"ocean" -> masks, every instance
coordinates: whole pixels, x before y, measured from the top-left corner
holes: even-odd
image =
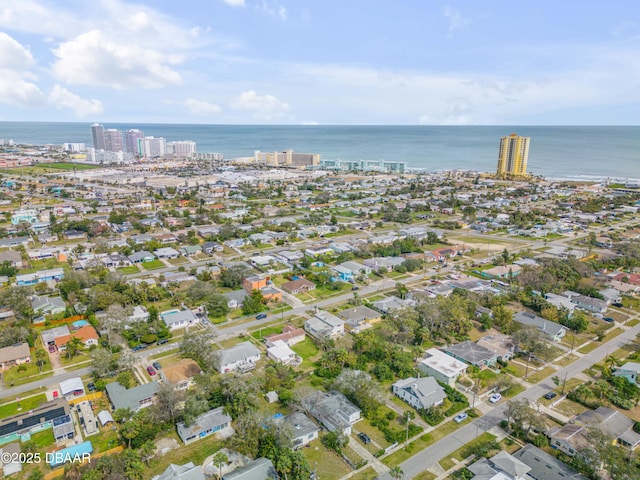
[[[137,124],[105,123],[103,127],[123,130],[139,128],[148,136],[164,137],[168,140],[195,140],[198,152],[218,152],[229,158],[252,156],[254,151],[282,151],[287,149],[307,153],[319,153],[323,159],[356,160],[360,159],[405,161],[410,168],[431,171],[458,170],[495,171],[500,137],[513,133],[531,137],[528,167],[530,173],[550,178],[585,180],[618,179],[640,179],[640,127],[636,126],[297,126],[166,124]],[[0,122],[0,139],[13,139],[16,143],[33,144],[61,144],[65,142],[83,142],[91,146],[90,123],[14,122]]]

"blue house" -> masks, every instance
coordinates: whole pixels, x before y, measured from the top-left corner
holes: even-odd
[[[59,281],[64,278],[64,270],[61,268],[53,268],[55,269],[43,270],[39,272],[19,275],[16,276],[16,284],[19,286],[26,286],[35,285],[42,282]]]
[[[632,362],[627,362],[613,372],[613,376],[621,377],[626,378],[629,382],[637,384],[640,383],[640,363]]]
[[[349,269],[338,265],[336,266],[332,266],[331,269],[336,275],[335,280],[339,280],[345,282],[351,282],[353,279],[353,272]]]

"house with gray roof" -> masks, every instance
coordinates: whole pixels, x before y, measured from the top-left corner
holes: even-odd
[[[260,359],[261,351],[250,342],[246,341],[229,348],[219,351],[219,365],[220,373],[228,373],[235,370],[244,371],[248,371],[254,368],[256,364]]]
[[[31,361],[29,345],[25,342],[9,346],[0,348],[0,368],[27,363]]]
[[[471,365],[482,368],[495,365],[498,355],[494,352],[480,345],[467,340],[463,342],[446,347],[445,352],[453,357]]]
[[[303,413],[301,412],[294,412],[294,413],[281,417],[281,421],[290,427],[291,435],[291,442],[294,449],[300,448],[306,446],[314,440],[318,438],[320,428]]]
[[[401,399],[410,405],[417,409],[425,409],[436,406],[441,405],[446,397],[444,390],[438,383],[434,377],[425,377],[419,378],[412,377],[395,382],[392,386],[392,392]]]
[[[526,474],[525,479],[546,480],[557,480],[563,478],[574,480],[586,480],[585,476],[581,475],[561,461],[543,451],[532,444],[527,444],[512,456],[532,469]]]
[[[634,362],[626,362],[625,364],[619,367],[612,372],[613,376],[617,376],[626,378],[629,382],[633,383],[640,384],[640,363]]]
[[[549,338],[557,342],[566,334],[566,328],[560,324],[547,320],[528,312],[523,311],[519,311],[514,314],[513,320],[523,325],[536,327]]]
[[[196,465],[192,462],[189,462],[183,465],[170,464],[161,474],[153,477],[152,480],[206,480],[201,465]]]
[[[147,407],[153,404],[153,400],[158,390],[158,383],[154,381],[149,383],[144,384],[128,389],[127,389],[118,382],[113,382],[106,385],[106,391],[114,410],[121,409],[129,409],[134,412]]]
[[[53,315],[65,312],[66,308],[66,305],[64,301],[61,297],[46,297],[42,296],[34,298],[31,302],[31,305],[34,313],[40,313],[44,315]]]
[[[312,336],[319,340],[334,339],[344,335],[344,321],[332,314],[331,313],[319,310],[309,319],[304,323],[304,329]]]
[[[385,314],[387,314],[393,311],[401,308],[414,306],[416,302],[411,299],[401,299],[395,296],[391,296],[378,300],[374,301],[372,304],[374,308]]]
[[[222,480],[276,480],[279,478],[273,464],[269,459],[261,457],[248,463],[247,465],[236,469],[230,473],[223,475]]]
[[[52,328],[51,329],[45,330],[40,333],[42,342],[46,349],[50,345],[55,345],[55,339],[59,337],[65,336],[69,336],[70,334],[69,328],[65,325],[61,326]]]
[[[245,289],[240,289],[229,292],[226,292],[222,295],[227,298],[227,304],[230,309],[241,308],[245,299],[248,295]]]
[[[370,327],[375,323],[381,321],[381,314],[378,312],[364,305],[360,305],[352,308],[345,309],[339,313],[340,317],[346,322],[346,325],[352,333],[356,333],[366,328]]]
[[[140,263],[144,263],[154,261],[155,257],[152,253],[145,250],[135,252],[128,256],[128,258],[133,264]]]
[[[309,413],[329,431],[341,433],[345,435],[351,435],[351,426],[361,419],[361,410],[350,402],[342,393],[336,391],[332,391],[328,393],[317,391],[307,401]]]
[[[230,416],[224,413],[224,407],[219,407],[200,415],[194,420],[193,424],[188,426],[183,422],[177,423],[177,432],[181,439],[185,445],[192,443],[214,434],[229,426],[232,420]]]
[[[527,475],[531,470],[531,467],[506,452],[502,451],[490,458],[482,458],[466,468],[474,474],[473,480],[522,480],[532,478]]]
[[[167,311],[161,313],[160,317],[170,330],[174,330],[180,328],[184,328],[188,326],[197,324],[198,322],[197,318],[191,310],[180,310],[175,309]]]

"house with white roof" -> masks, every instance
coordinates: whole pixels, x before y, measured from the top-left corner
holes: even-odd
[[[304,327],[307,332],[314,337],[320,340],[334,339],[344,335],[344,321],[332,314],[331,313],[319,310],[309,319],[305,322]]]
[[[235,370],[244,371],[252,370],[260,359],[261,354],[259,349],[251,343],[247,341],[226,349],[219,351],[219,367],[220,373],[228,373]]]
[[[425,358],[419,361],[417,368],[423,373],[431,376],[439,381],[447,384],[453,386],[460,375],[466,372],[467,364],[435,348],[431,348],[425,352]]]
[[[199,323],[196,317],[191,310],[181,310],[173,309],[171,310],[165,311],[160,314],[161,319],[167,326],[170,330],[174,330],[180,328],[184,328]]]
[[[267,349],[267,357],[275,362],[293,366],[297,366],[302,362],[302,358],[295,353],[283,340],[275,340]]]

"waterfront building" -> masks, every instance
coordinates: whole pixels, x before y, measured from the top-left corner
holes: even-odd
[[[151,136],[138,139],[138,154],[143,157],[148,158],[161,157],[166,154],[166,142],[165,138],[161,137],[156,137]]]
[[[144,132],[138,129],[131,129],[126,131],[125,138],[124,151],[135,155],[139,154],[138,140],[144,138]]]
[[[183,141],[171,141],[166,144],[167,153],[173,155],[177,157],[184,157],[191,158],[196,152],[196,143],[193,141],[185,140]]]
[[[500,142],[497,170],[497,175],[503,175],[507,174],[516,175],[526,175],[530,141],[530,137],[521,137],[514,133],[509,136],[501,137]]]
[[[254,161],[257,163],[264,163],[273,166],[288,166],[301,167],[316,166],[320,164],[320,154],[302,153],[297,153],[290,149],[283,152],[262,152],[258,150],[254,152]]]
[[[91,130],[93,143],[93,148],[97,150],[105,150],[105,133],[103,125],[96,123],[91,126]]]
[[[320,168],[342,171],[372,171],[388,173],[405,173],[407,166],[405,162],[382,160],[357,160],[353,161],[336,159],[338,160],[320,160]]]
[[[108,129],[104,132],[105,140],[105,150],[111,152],[118,152],[123,151],[123,139],[122,132],[117,129]]]

